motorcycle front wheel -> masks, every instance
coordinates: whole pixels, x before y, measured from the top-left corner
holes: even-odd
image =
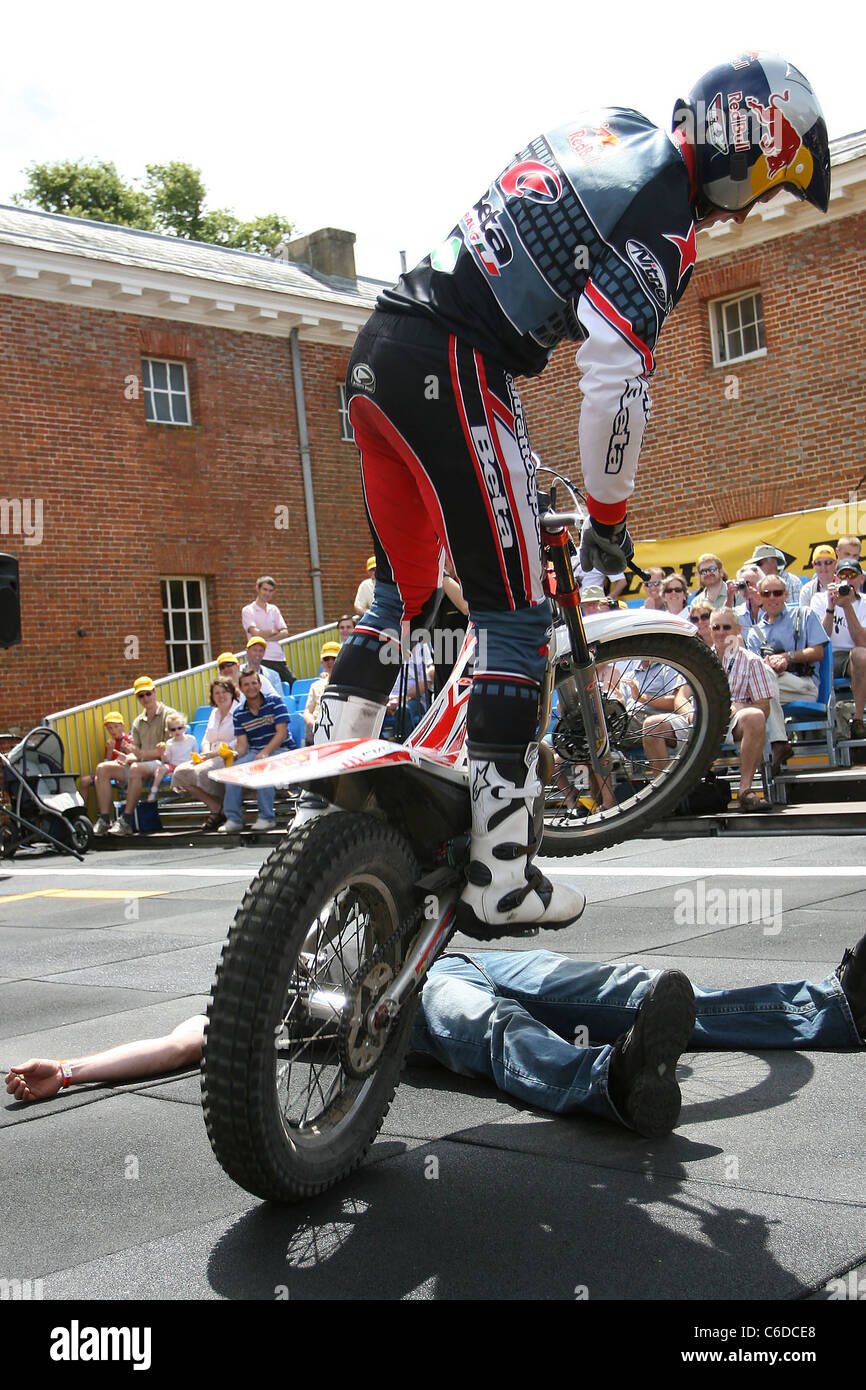
[[[580,715],[554,717],[545,739],[554,754],[554,768],[545,786],[544,835],[541,853],[552,856],[576,855],[596,851],[635,836],[672,811],[702,778],[719,753],[730,716],[730,692],[726,676],[714,652],[695,636],[662,633],[629,636],[597,643],[594,650],[611,748],[605,777],[601,780],[590,768],[588,735]],[[691,722],[671,720],[666,731],[658,721],[641,730],[624,695],[639,694],[661,665],[672,670],[690,686],[693,710]],[[656,745],[650,744],[651,758],[644,746],[644,735],[656,731]],[[648,719],[662,721],[664,714],[649,708]]]
[[[369,1008],[400,968],[404,946],[397,930],[411,912],[418,867],[408,842],[395,830],[370,815],[342,812],[325,816],[292,833],[268,859],[242,901],[218,965],[205,1032],[202,1083],[204,1112],[210,1141],[219,1162],[232,1179],[252,1194],[276,1202],[293,1202],[330,1188],[359,1164],[378,1133],[393,1098],[409,1042],[417,998],[408,1002],[387,1034],[368,1033]]]

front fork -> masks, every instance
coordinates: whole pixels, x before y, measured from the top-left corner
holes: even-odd
[[[610,779],[610,744],[606,723],[601,689],[594,660],[588,645],[579,604],[579,590],[575,581],[568,553],[568,533],[566,525],[555,529],[543,528],[543,540],[552,560],[556,582],[556,602],[562,613],[569,633],[571,654],[569,660],[558,663],[553,660],[549,662],[542,694],[541,729],[546,729],[550,723],[554,684],[564,714],[580,712],[586,732],[590,760],[593,770],[602,783]]]

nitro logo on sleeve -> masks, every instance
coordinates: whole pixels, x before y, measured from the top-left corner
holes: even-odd
[[[668,287],[664,272],[658,260],[643,243],[630,238],[626,243],[626,251],[642,282],[650,291],[653,297],[666,314],[670,308]]]

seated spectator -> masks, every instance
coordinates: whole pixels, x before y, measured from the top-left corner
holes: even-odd
[[[174,714],[166,726],[168,735],[161,763],[155,768],[148,800],[154,803],[157,799],[163,778],[173,775],[176,769],[187,761],[193,753],[197,753],[197,744],[194,736],[186,733],[187,725],[185,717],[181,714]]]
[[[266,693],[282,699],[283,691],[281,678],[275,670],[263,664],[264,654],[267,645],[264,638],[259,636],[249,638],[246,648],[246,660],[247,668],[259,675],[262,690]]]
[[[392,738],[400,741],[406,738],[420,721],[432,702],[435,674],[431,648],[427,642],[419,641],[412,647],[407,661],[399,670],[387,704],[387,715],[394,717]]]
[[[359,615],[366,613],[371,606],[374,599],[376,559],[375,555],[371,555],[366,562],[367,577],[361,581],[356,592],[353,604],[355,612]]]
[[[340,651],[340,642],[325,642],[321,648],[320,657],[323,674],[311,684],[303,714],[305,725],[305,741],[308,746],[313,743],[313,732],[319,717],[322,694],[328,683],[334,662]]]
[[[96,791],[99,810],[99,818],[94,828],[94,833],[100,835],[107,832],[122,837],[134,834],[132,813],[146,783],[151,780],[158,766],[162,764],[169,724],[175,720],[178,712],[157,700],[155,684],[149,676],[141,676],[134,682],[133,689],[142,711],[133,722],[131,734],[135,747],[133,753],[127,755],[127,790],[124,810],[114,824],[110,825],[108,820],[112,799],[111,774],[104,774],[102,767],[97,769]]]
[[[264,659],[270,669],[276,672],[281,680],[291,685],[294,678],[284,658],[284,651],[280,643],[290,635],[280,610],[271,600],[276,590],[276,582],[270,575],[263,575],[256,582],[256,599],[242,609],[242,622],[247,637],[262,637],[266,639]]]
[[[648,570],[648,579],[643,582],[646,596],[641,606],[654,610],[662,610],[664,606],[661,595],[661,589],[665,576],[663,568],[656,566],[651,566]]]
[[[787,586],[787,602],[798,603],[802,582],[796,575],[789,574],[785,568],[786,560],[784,552],[772,545],[764,543],[757,545],[749,562],[758,565],[764,576],[780,576]]]
[[[694,594],[690,607],[699,601],[704,601],[714,610],[727,606],[734,596],[729,590],[727,575],[719,556],[711,553],[706,553],[698,557],[696,569],[698,577],[703,586]]]
[[[218,677],[231,681],[236,688],[239,686],[240,664],[236,655],[230,651],[225,651],[219,654],[216,662]]]
[[[742,630],[752,625],[761,610],[760,597],[757,586],[764,574],[755,563],[748,562],[736,572],[735,583],[737,599],[733,606]]]
[[[739,619],[733,609],[725,608],[713,613],[711,621],[712,640],[717,655],[728,677],[731,693],[731,719],[723,742],[739,744],[740,785],[738,799],[740,809],[744,811],[772,811],[772,804],[758,797],[751,789],[754,776],[763,759],[770,705],[777,691],[776,681],[771,680],[771,672],[759,655],[742,644]]]
[[[851,681],[854,710],[850,733],[852,739],[866,739],[866,725],[863,718],[866,699],[866,600],[861,592],[864,576],[857,560],[843,558],[837,562],[835,581],[830,582],[826,591],[817,593],[812,597],[810,609],[819,619],[833,646],[834,678],[848,677]]]
[[[643,728],[648,716],[658,713],[670,714],[678,712],[677,690],[686,683],[684,677],[677,671],[659,662],[646,660],[629,662],[620,676],[620,688],[625,693],[629,724],[624,741],[638,742],[643,737]]]
[[[245,667],[240,675],[240,691],[244,699],[235,710],[233,716],[237,755],[235,762],[239,764],[264,759],[276,753],[287,751],[296,746],[288,730],[288,712],[283,699],[263,694],[258,674]],[[223,808],[226,818],[218,833],[238,834],[243,828],[243,788],[236,784],[226,784]],[[275,787],[262,787],[257,790],[258,817],[251,828],[255,831],[269,830],[275,827],[274,807]]]
[[[796,700],[816,700],[818,692],[815,668],[822,658],[823,649],[829,639],[816,615],[793,604],[786,606],[787,592],[782,575],[771,574],[763,577],[758,586],[761,597],[761,612],[757,620],[746,632],[746,642],[750,649],[758,653],[777,676],[780,698],[771,702],[768,727],[773,747],[774,772],[789,757],[792,750],[787,738],[781,704]]]
[[[684,578],[681,574],[675,572],[663,578],[660,587],[658,605],[652,605],[648,603],[644,606],[660,606],[668,613],[674,616],[690,616],[687,610],[688,592],[688,587]]]
[[[835,551],[831,545],[818,545],[813,552],[812,561],[815,573],[813,578],[802,585],[798,602],[800,607],[809,608],[813,597],[816,593],[826,593],[829,584],[835,576],[837,556]]]
[[[346,641],[353,631],[356,623],[356,618],[354,614],[342,614],[338,620],[337,627],[338,640],[341,645]]]
[[[657,773],[662,770],[670,758],[672,752],[687,741],[694,716],[694,705],[693,690],[684,682],[674,690],[674,703],[672,712],[646,715],[643,723],[642,741],[649,772]]]
[[[126,762],[125,755],[132,753],[134,746],[131,736],[124,730],[122,715],[116,711],[109,711],[102,717],[106,741],[103,761],[98,766],[110,764],[113,770],[111,775],[115,781],[126,782]],[[82,798],[86,800],[89,789],[96,784],[96,773],[82,775],[79,780],[79,788]]]
[[[712,638],[710,630],[710,622],[713,610],[711,606],[706,600],[693,600],[688,612],[689,619],[696,627],[698,636],[703,640],[706,645],[712,646]]]
[[[236,744],[233,715],[240,699],[239,690],[230,679],[219,677],[211,682],[209,698],[213,708],[201,742],[201,759],[192,758],[175,769],[172,779],[172,790],[179,795],[190,795],[202,801],[210,813],[200,829],[206,832],[217,830],[225,821],[223,806],[225,784],[214,780],[211,773],[231,764]]]
[[[604,589],[600,585],[592,584],[584,584],[580,590],[580,600],[579,605],[581,613],[585,615],[590,614],[610,611],[612,606],[609,597],[605,595]]]
[[[841,536],[836,543],[836,554],[837,560],[842,559],[855,559],[860,563],[862,562],[861,551],[861,541],[859,537],[855,535]]]

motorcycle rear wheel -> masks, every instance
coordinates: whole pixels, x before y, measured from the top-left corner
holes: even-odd
[[[281,1203],[297,1201],[330,1188],[361,1162],[383,1124],[396,1088],[408,1045],[417,999],[408,1001],[387,1035],[368,1036],[363,1022],[371,1003],[402,963],[403,941],[394,933],[411,912],[418,867],[409,844],[397,831],[370,815],[343,812],[323,817],[290,834],[264,864],[239,907],[216,972],[205,1035],[202,1083],[204,1112],[210,1142],[222,1167],[235,1182],[258,1197]]]
[[[608,666],[598,674],[603,690],[611,695],[605,700],[613,758],[606,799],[616,804],[604,806],[597,794],[600,788],[590,788],[591,807],[569,810],[569,781],[575,768],[587,766],[576,757],[563,757],[545,786],[544,837],[540,853],[550,856],[577,855],[595,851],[633,837],[666,815],[694,788],[719,754],[730,715],[730,693],[726,675],[714,652],[697,637],[667,633],[628,636],[598,643],[595,649],[596,666]],[[671,750],[663,769],[652,768],[645,755],[640,738],[624,742],[625,712],[612,695],[617,673],[609,663],[617,663],[618,671],[630,662],[658,663],[672,668],[685,678],[694,695],[694,718],[684,741]],[[564,752],[569,743],[574,751],[586,737],[579,715],[569,730],[554,718],[551,728],[552,742]]]

